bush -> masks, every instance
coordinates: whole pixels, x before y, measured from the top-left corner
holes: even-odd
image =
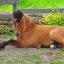
[[[10,26],[0,25],[0,36],[8,37],[9,36],[14,36],[14,32],[12,27]]]
[[[42,23],[43,21],[47,23],[45,24],[52,25],[64,26],[64,13],[49,13],[46,17],[42,19]]]

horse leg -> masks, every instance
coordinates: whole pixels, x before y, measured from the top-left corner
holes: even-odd
[[[61,47],[62,46],[63,47],[64,46],[64,38],[62,34],[64,33],[60,29],[55,29],[55,30],[53,30],[50,32],[50,36],[52,40],[54,40],[55,43],[54,44],[59,47]],[[53,41],[52,41],[53,42]],[[53,44],[53,43],[52,44]]]

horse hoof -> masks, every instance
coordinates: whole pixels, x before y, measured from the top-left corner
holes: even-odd
[[[50,45],[50,48],[53,49],[56,47],[54,45]]]

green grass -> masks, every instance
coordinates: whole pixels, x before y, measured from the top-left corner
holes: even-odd
[[[51,62],[51,64],[64,64],[64,48],[61,49],[55,53],[52,57]]]
[[[24,9],[29,8],[27,9],[36,8],[63,8],[64,6],[64,0],[19,0],[19,5],[18,3],[17,8],[21,9],[22,8],[26,8]],[[4,11],[11,12],[12,10],[12,5],[1,5],[0,3],[0,11]]]

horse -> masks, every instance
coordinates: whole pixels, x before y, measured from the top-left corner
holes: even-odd
[[[29,48],[34,47],[36,47],[41,45],[42,46],[46,46],[47,47],[51,45],[53,45],[57,47],[63,47],[64,45],[64,27],[62,26],[58,26],[48,25],[44,25],[37,22],[35,22],[30,18],[32,17],[30,17],[26,14],[23,12],[19,10],[15,11],[13,13],[13,26],[15,30],[16,35],[17,33],[16,40],[13,42],[16,42],[12,44],[15,46],[16,46],[24,48],[31,47]],[[12,40],[7,41],[9,42]]]
[[[36,22],[32,21],[32,19],[27,15],[23,12],[19,10],[18,10],[14,12],[13,13],[13,17],[14,17],[13,21],[13,25],[15,29],[15,31],[18,35],[16,40],[18,41],[17,44],[19,47],[37,47],[39,45],[46,46],[50,46],[52,44],[57,45],[55,46],[59,47],[57,46],[62,47],[64,46],[64,27],[60,26],[44,25],[40,24]]]

